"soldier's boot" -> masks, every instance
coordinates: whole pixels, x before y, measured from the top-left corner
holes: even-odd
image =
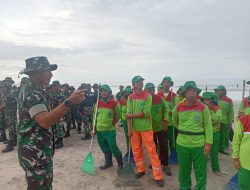
[[[123,168],[123,159],[121,154],[120,156],[116,158],[116,159],[118,166],[118,170]]]
[[[78,134],[81,134],[81,126],[78,126],[77,128]]]
[[[105,158],[105,162],[104,165],[100,166],[99,168],[102,170],[104,170],[108,168],[113,166],[112,159],[112,154],[113,153],[109,152],[104,154]]]
[[[87,134],[83,137],[80,138],[83,140],[90,140],[92,138],[90,134]]]
[[[67,131],[64,136],[64,138],[70,137],[70,135],[69,131]]]
[[[2,150],[2,153],[6,153],[14,150],[14,146],[9,144],[8,144],[4,150]]]

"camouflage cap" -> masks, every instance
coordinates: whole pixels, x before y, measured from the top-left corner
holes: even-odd
[[[69,84],[68,83],[64,83],[63,85],[62,83],[62,87],[67,86],[69,89]]]
[[[74,86],[70,86],[69,89],[71,90],[75,90],[75,87]]]
[[[15,83],[11,77],[6,77],[4,81],[5,82],[11,82],[13,85]]]
[[[29,74],[30,72],[37,71],[37,72],[41,71],[45,71],[50,70],[48,71],[53,71],[57,69],[57,65],[55,64],[49,64],[49,62],[47,58],[48,57],[42,56],[38,56],[36,57],[32,57],[25,60],[26,64],[26,68],[21,71],[20,70],[20,74]]]
[[[53,81],[51,85],[52,86],[61,86],[60,82],[57,80],[55,81]]]
[[[30,79],[26,77],[22,77],[21,82],[22,83],[26,83],[30,81]]]

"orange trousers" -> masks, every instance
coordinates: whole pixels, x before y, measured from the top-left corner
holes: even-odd
[[[152,165],[153,177],[156,180],[162,180],[163,178],[161,164],[157,153],[155,144],[153,140],[153,131],[151,130],[147,131],[133,131],[133,134],[131,138],[131,142],[133,154],[137,169],[137,172],[145,172],[144,154],[143,152],[142,143],[143,143],[145,147],[149,157],[151,165]]]

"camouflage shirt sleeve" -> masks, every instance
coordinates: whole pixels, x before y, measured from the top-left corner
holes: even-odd
[[[39,113],[43,112],[47,112],[48,110],[48,109],[45,97],[44,96],[41,92],[37,91],[30,91],[27,95],[26,97],[25,106],[27,109],[29,113],[31,118],[32,118]]]

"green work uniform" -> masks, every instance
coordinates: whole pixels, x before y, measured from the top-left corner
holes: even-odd
[[[213,143],[211,147],[211,154],[210,152],[211,158],[211,165],[213,172],[215,172],[220,171],[219,162],[218,152],[219,152],[220,134],[220,123],[222,116],[221,111],[218,106],[215,105],[214,104],[210,110],[210,113],[212,121],[213,131]]]
[[[98,100],[98,104],[96,124],[97,137],[98,143],[101,149],[104,154],[111,152],[115,158],[117,158],[121,156],[121,152],[118,147],[116,141],[116,136],[115,125],[120,118],[120,113],[119,106],[115,100],[111,99],[107,101],[109,102],[105,102],[102,100]]]
[[[223,151],[228,148],[229,144],[229,132],[228,125],[230,125],[233,123],[234,119],[233,103],[231,99],[227,97],[221,99],[219,99],[218,103],[219,105],[219,107],[222,113],[222,116],[220,128],[220,151]]]
[[[191,189],[192,185],[191,180],[191,171],[193,166],[197,184],[195,188],[197,190],[205,190],[206,188],[207,177],[206,158],[204,154],[204,144],[213,144],[213,130],[212,125],[211,118],[208,107],[202,103],[198,101],[192,106],[186,105],[186,100],[177,105],[173,112],[173,123],[177,128],[179,132],[177,138],[177,155],[179,166],[179,181],[181,189]]]
[[[238,120],[233,139],[232,149],[233,147],[232,158],[235,159],[239,159],[241,167],[239,171],[238,172],[238,180],[239,190],[248,190],[250,186],[250,164],[249,160],[250,150],[250,116],[249,114],[247,115],[242,117]]]

